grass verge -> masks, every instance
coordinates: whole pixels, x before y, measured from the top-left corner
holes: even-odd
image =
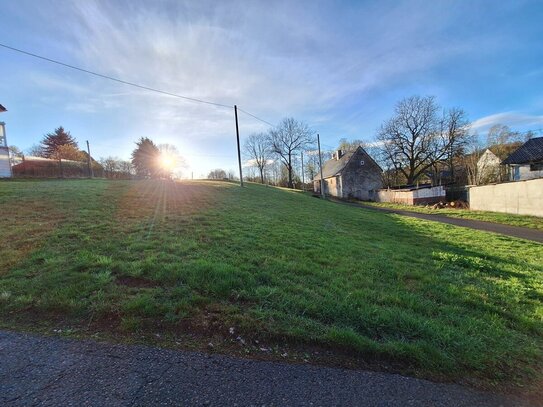
[[[470,379],[488,384],[535,383],[542,379],[543,353],[543,245],[493,234],[327,202],[301,193],[249,184],[245,189],[223,182],[176,183],[143,181],[53,180],[0,183],[0,242],[0,316],[4,327],[36,326],[41,328],[72,329],[90,334],[98,332],[131,338],[157,336],[177,338],[190,336],[206,343],[219,337],[231,338],[242,346],[260,348],[259,343],[290,344],[300,350],[314,346],[340,353],[354,359],[393,365],[395,369],[425,377],[452,380]]]

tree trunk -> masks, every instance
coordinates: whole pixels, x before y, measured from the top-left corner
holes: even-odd
[[[288,162],[288,168],[287,166],[288,174],[288,188],[293,189],[293,182],[292,169],[291,160],[291,156],[289,153]]]
[[[260,168],[260,173],[261,183],[264,184],[264,181],[263,168]]]

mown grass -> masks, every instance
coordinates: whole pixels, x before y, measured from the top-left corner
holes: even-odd
[[[543,246],[533,242],[318,200],[302,193],[254,185],[241,189],[234,184],[217,182],[184,183],[87,180],[63,181],[0,182],[0,312],[5,325],[27,317],[82,325],[107,327],[110,331],[124,333],[195,331],[204,336],[231,327],[254,338],[309,344],[350,352],[355,357],[388,361],[430,377],[437,375],[455,379],[470,377],[496,382],[541,380],[543,360]]]
[[[541,230],[543,230],[543,218],[539,217],[524,215],[519,215],[503,213],[482,211],[477,211],[465,209],[455,209],[451,208],[435,209],[427,208],[421,205],[410,205],[391,203],[364,202],[364,205],[368,205],[390,209],[396,209],[428,214],[441,215],[450,217],[477,220],[514,226],[525,227]]]

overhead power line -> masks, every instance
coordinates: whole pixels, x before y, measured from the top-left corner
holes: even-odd
[[[177,94],[157,89],[127,81],[106,75],[95,72],[46,57],[26,51],[0,43],[0,47],[2,47],[17,52],[36,58],[43,60],[75,70],[106,79],[127,85],[154,92],[178,98],[198,103],[202,103],[231,109],[233,106],[223,104]]]
[[[145,90],[178,98],[197,103],[201,103],[231,109],[233,106],[196,98],[185,96],[139,84],[121,79],[99,73],[50,58],[17,48],[4,44],[0,43],[0,47],[39,59],[88,74],[98,77],[116,82]],[[274,128],[275,125],[243,109],[238,106],[238,110],[251,117]]]
[[[254,118],[255,119],[260,121],[273,127],[275,127],[275,125],[250,113],[244,110],[238,106],[238,110]]]

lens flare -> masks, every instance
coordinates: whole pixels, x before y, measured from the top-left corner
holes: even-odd
[[[162,153],[159,158],[161,167],[166,170],[171,170],[175,168],[176,164],[176,158],[171,155],[166,153]]]

